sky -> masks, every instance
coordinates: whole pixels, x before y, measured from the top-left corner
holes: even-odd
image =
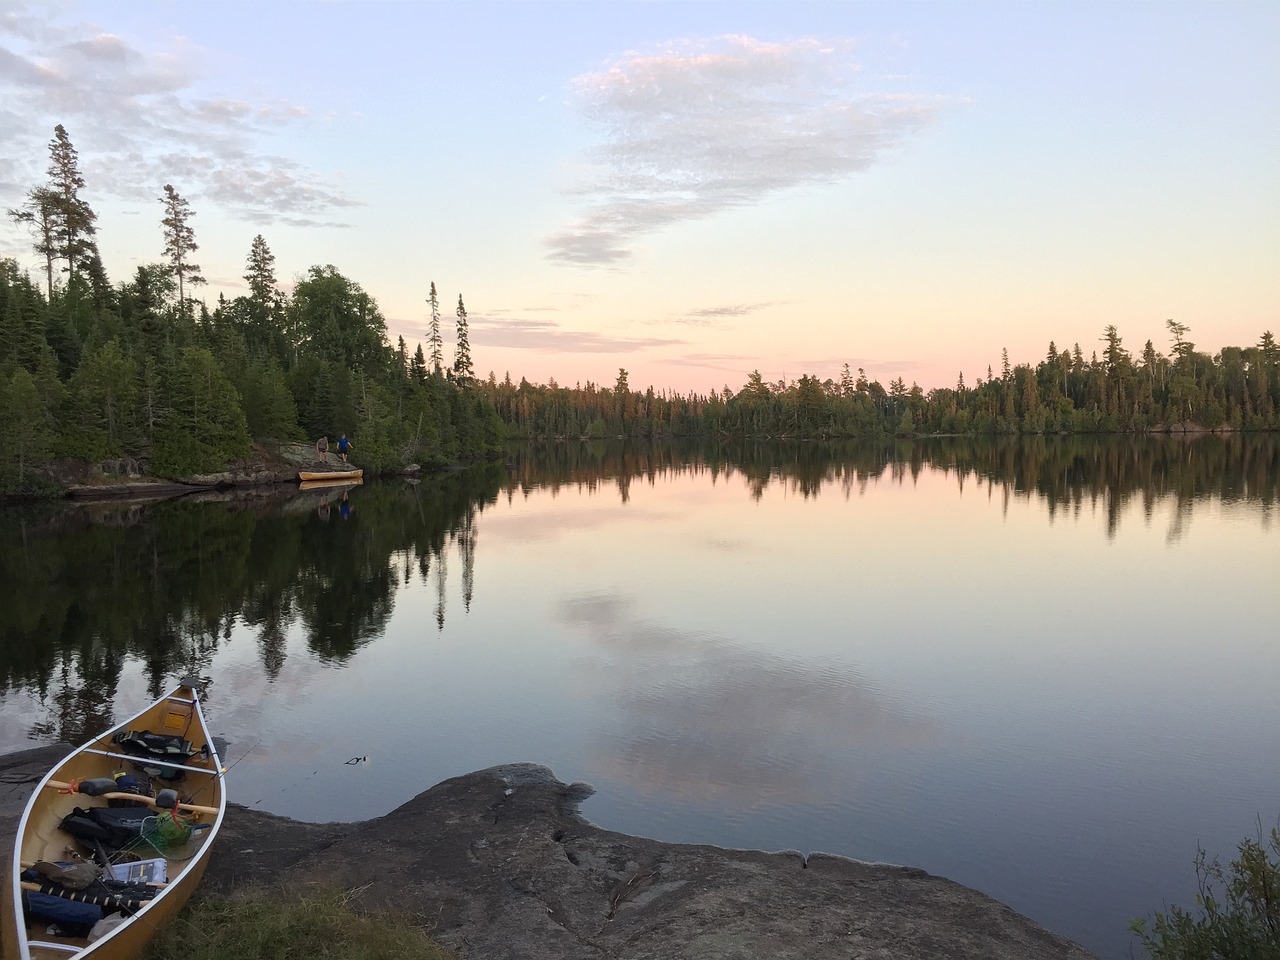
[[[897,376],[928,388],[973,382],[1002,361],[1038,363],[1052,342],[1092,354],[1109,323],[1136,354],[1148,340],[1169,352],[1168,318],[1186,325],[1199,350],[1249,345],[1280,325],[1280,3],[1237,3],[539,2],[76,2],[31,4],[0,0],[0,207],[15,208],[44,177],[54,125],[62,122],[78,152],[107,273],[117,283],[163,255],[160,195],[168,182],[191,204],[206,302],[246,293],[245,263],[254,235],[264,235],[286,290],[313,265],[333,265],[378,301],[392,340],[425,341],[430,283],[439,291],[448,361],[459,295],[465,302],[475,372],[541,383],[612,385],[623,367],[632,389],[739,390],[756,369],[770,382],[808,375],[838,380],[844,364],[886,384]],[[24,229],[0,221],[0,254],[41,275]]]

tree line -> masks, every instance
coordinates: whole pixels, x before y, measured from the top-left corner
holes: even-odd
[[[25,229],[44,268],[40,284],[9,259],[0,260],[0,413],[6,426],[10,456],[0,464],[0,493],[36,492],[48,483],[40,468],[51,460],[128,463],[157,476],[178,477],[217,471],[249,453],[253,441],[299,439],[343,432],[359,437],[360,464],[375,473],[414,461],[429,466],[491,455],[502,443],[502,426],[484,392],[475,389],[462,296],[457,305],[457,347],[452,365],[444,364],[438,295],[431,283],[429,357],[420,344],[411,355],[402,337],[393,348],[377,301],[332,265],[310,267],[287,296],[278,285],[274,256],[260,233],[249,244],[244,276],[249,293],[209,306],[192,295],[205,281],[196,258],[195,212],[172,184],[163,185],[158,241],[164,259],[140,265],[130,279],[114,284],[107,278],[98,249],[97,216],[85,198],[78,154],[61,123],[49,144],[48,182],[30,188],[20,206],[6,212],[16,228]]]
[[[1193,429],[1276,430],[1280,425],[1280,347],[1269,330],[1252,347],[1224,347],[1214,356],[1196,350],[1187,326],[1169,319],[1170,353],[1160,353],[1149,339],[1136,357],[1126,348],[1114,324],[1104,328],[1102,356],[1095,350],[1087,360],[1079,344],[1060,351],[1052,341],[1042,361],[1012,365],[1005,349],[999,373],[990,368],[969,387],[962,372],[954,386],[925,390],[898,377],[886,387],[846,364],[837,379],[806,375],[792,381],[766,382],[756,370],[736,394],[728,386],[702,394],[630,390],[625,368],[611,387],[589,383],[571,388],[491,377],[482,387],[513,435],[524,438],[634,436],[858,437],[883,435],[954,434],[1129,433]]]
[[[9,260],[0,260],[0,413],[8,429],[10,457],[0,463],[0,493],[38,490],[48,460],[135,463],[153,475],[176,477],[219,470],[248,453],[253,440],[309,438],[342,431],[359,436],[360,464],[375,472],[411,462],[435,465],[494,454],[506,438],[688,437],[853,437],[931,434],[1133,433],[1184,428],[1273,430],[1280,426],[1280,348],[1269,330],[1251,347],[1225,347],[1212,355],[1196,350],[1187,326],[1169,319],[1170,349],[1161,353],[1150,340],[1136,356],[1125,347],[1116,326],[1106,326],[1098,350],[1048,348],[1042,361],[1012,365],[1005,350],[999,371],[926,391],[897,377],[886,386],[845,364],[838,377],[768,382],[755,370],[736,394],[729,386],[703,394],[631,389],[625,368],[612,386],[542,384],[474,376],[464,300],[458,296],[453,363],[445,361],[440,298],[430,283],[428,337],[411,352],[402,337],[393,348],[376,300],[332,265],[309,267],[287,296],[278,285],[274,257],[261,233],[251,240],[245,263],[247,294],[209,306],[192,295],[203,279],[191,206],[172,184],[163,185],[157,262],[140,265],[128,281],[111,284],[99,256],[95,213],[85,198],[77,153],[63,125],[56,126],[45,183],[32,187],[8,218],[27,231],[45,269],[40,284]]]

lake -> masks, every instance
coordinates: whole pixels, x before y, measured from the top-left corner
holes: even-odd
[[[511,461],[416,483],[390,479],[342,490],[256,489],[248,499],[203,495],[159,503],[58,504],[4,509],[0,591],[0,752],[63,739],[79,743],[192,670],[209,679],[209,724],[225,741],[232,801],[305,820],[352,820],[382,815],[443,778],[525,759],[597,788],[582,813],[607,828],[666,840],[822,852],[920,867],[981,890],[1112,960],[1129,954],[1128,921],[1170,903],[1194,905],[1196,844],[1223,858],[1280,816],[1278,633],[1280,442],[1265,435],[1199,438],[947,440],[850,445],[557,444],[521,450]]]

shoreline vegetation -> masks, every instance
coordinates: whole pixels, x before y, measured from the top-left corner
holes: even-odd
[[[0,414],[6,426],[8,456],[0,460],[0,497],[61,496],[68,477],[147,477],[171,481],[231,472],[269,441],[307,443],[345,433],[353,439],[353,461],[370,475],[401,472],[412,463],[429,472],[502,456],[508,441],[623,438],[849,439],[860,438],[1273,430],[1280,428],[1280,347],[1269,330],[1250,346],[1225,346],[1213,355],[1196,350],[1188,326],[1170,319],[1167,356],[1149,340],[1136,355],[1126,348],[1115,325],[1105,326],[1097,350],[1049,344],[1043,360],[1013,364],[1004,350],[999,369],[930,390],[896,377],[887,387],[846,364],[835,378],[812,375],[770,383],[754,370],[736,393],[727,385],[704,393],[632,388],[624,368],[613,385],[538,383],[474,374],[465,303],[458,295],[451,363],[445,357],[440,298],[433,281],[425,295],[428,335],[413,348],[401,336],[393,346],[376,300],[332,265],[311,265],[285,294],[278,283],[274,256],[261,233],[251,239],[243,276],[249,293],[209,305],[193,295],[201,283],[193,208],[172,184],[157,185],[157,244],[165,259],[140,265],[126,281],[111,283],[99,255],[95,217],[68,131],[59,123],[49,144],[48,181],[30,188],[22,205],[6,212],[14,230],[28,236],[45,270],[36,280],[12,259],[0,259]]]

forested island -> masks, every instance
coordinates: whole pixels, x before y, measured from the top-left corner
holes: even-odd
[[[769,384],[755,371],[736,394],[728,385],[704,394],[632,389],[623,368],[612,386],[540,384],[474,375],[465,305],[458,296],[452,360],[446,359],[435,282],[424,292],[431,318],[426,345],[392,344],[376,300],[332,265],[308,267],[287,295],[278,284],[274,256],[262,235],[251,238],[244,268],[248,293],[210,306],[192,294],[205,281],[196,262],[195,212],[172,184],[163,185],[157,235],[165,260],[141,265],[127,281],[110,282],[99,253],[95,213],[85,197],[77,150],[60,124],[51,140],[47,182],[30,188],[22,205],[6,212],[15,229],[28,233],[45,275],[33,278],[12,259],[0,260],[0,414],[6,423],[9,456],[0,462],[0,494],[57,494],[57,464],[72,462],[175,479],[217,471],[249,455],[255,442],[306,439],[345,432],[356,438],[359,464],[374,474],[414,463],[430,468],[497,456],[508,439],[700,436],[818,438],[934,434],[994,434],[1276,429],[1280,422],[1280,348],[1269,330],[1252,346],[1224,347],[1213,356],[1196,350],[1187,326],[1170,319],[1168,355],[1148,341],[1137,355],[1126,348],[1115,325],[1104,328],[1100,351],[1050,344],[1040,362],[1011,364],[1005,350],[999,370],[930,391],[896,378],[887,387],[846,365],[835,379],[812,375]]]

